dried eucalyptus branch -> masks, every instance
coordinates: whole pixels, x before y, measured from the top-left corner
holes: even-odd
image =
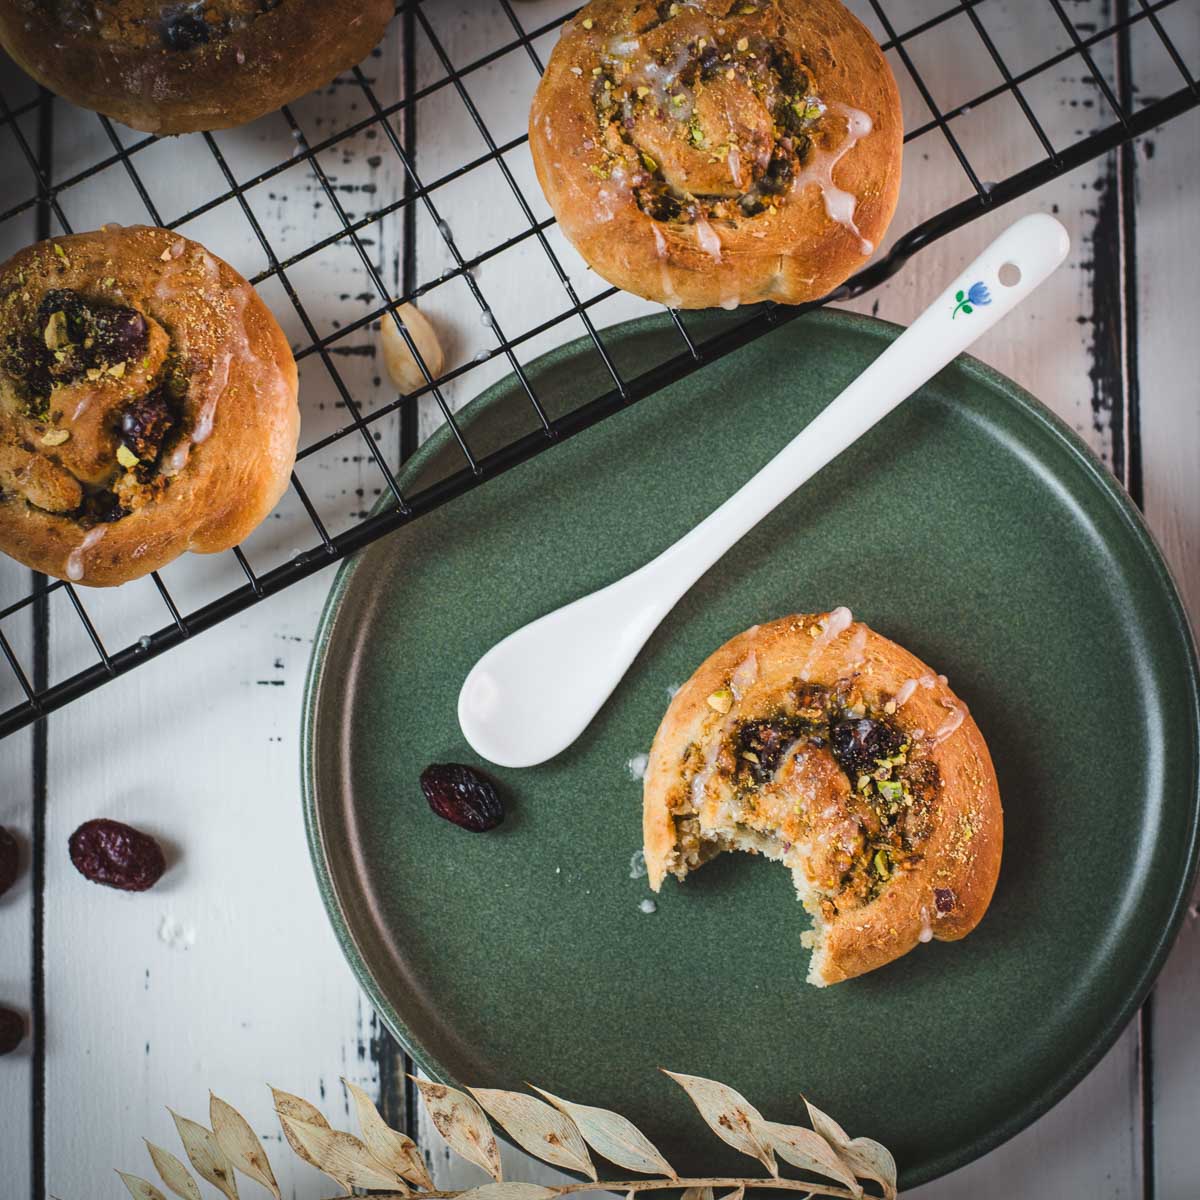
[[[361,1137],[333,1129],[320,1111],[302,1098],[271,1089],[283,1134],[295,1154],[334,1180],[346,1193],[338,1200],[354,1200],[353,1189],[369,1189],[377,1200],[551,1200],[601,1188],[625,1193],[627,1200],[647,1191],[681,1190],[685,1200],[744,1200],[746,1190],[769,1190],[848,1200],[863,1200],[863,1181],[876,1185],[881,1200],[896,1200],[896,1166],[885,1147],[868,1138],[850,1138],[834,1120],[805,1100],[811,1127],[770,1122],[741,1095],[723,1083],[696,1076],[664,1072],[688,1093],[703,1119],[722,1141],[762,1164],[766,1176],[682,1178],[638,1128],[616,1112],[570,1101],[534,1087],[541,1097],[494,1089],[459,1090],[424,1080],[415,1080],[435,1127],[455,1153],[481,1167],[495,1182],[460,1191],[437,1191],[414,1140],[388,1127],[363,1089],[343,1080],[356,1107]],[[210,1128],[171,1112],[191,1169],[230,1200],[238,1200],[237,1171],[260,1184],[278,1200],[282,1196],[264,1148],[243,1116],[226,1102],[210,1094]],[[503,1181],[500,1156],[492,1121],[526,1152],[554,1166],[586,1176],[586,1182],[549,1186]],[[181,1200],[201,1200],[192,1172],[173,1153],[147,1141],[148,1154],[163,1184]],[[167,1200],[160,1188],[144,1178],[118,1171],[133,1200]],[[622,1180],[601,1180],[590,1154],[647,1177]],[[820,1182],[781,1177],[778,1160],[820,1178]]]

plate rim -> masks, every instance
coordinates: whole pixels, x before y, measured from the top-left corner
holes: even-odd
[[[978,383],[1001,392],[1065,450],[1113,507],[1147,557],[1183,645],[1193,733],[1191,744],[1192,812],[1185,867],[1172,901],[1170,919],[1159,929],[1152,953],[1144,959],[1123,1002],[1102,1024],[1085,1053],[1049,1087],[1020,1106],[1013,1115],[955,1150],[934,1155],[920,1169],[900,1170],[905,1189],[930,1182],[978,1160],[1035,1122],[1074,1089],[1108,1052],[1145,1001],[1176,941],[1200,867],[1200,666],[1196,638],[1177,585],[1156,538],[1126,490],[1079,434],[1024,387],[979,359],[964,352],[939,372],[961,369]],[[385,1026],[420,1068],[436,1082],[456,1084],[424,1050],[374,978],[347,919],[323,838],[317,796],[317,728],[329,646],[356,573],[373,547],[367,547],[343,561],[324,601],[316,629],[303,692],[300,737],[301,799],[307,845],[322,903],[346,961]],[[880,337],[889,345],[907,327],[880,318],[826,307],[798,315],[798,320],[857,336]],[[399,483],[419,472],[453,435],[443,424],[417,450],[396,472]],[[509,374],[492,383],[454,414],[468,425],[478,414],[498,402],[513,377]],[[625,320],[601,331],[619,339],[649,329],[667,329],[674,323],[666,313]],[[525,366],[531,371],[547,358],[574,354],[592,343],[586,335],[549,350]],[[389,504],[384,496],[375,508]]]

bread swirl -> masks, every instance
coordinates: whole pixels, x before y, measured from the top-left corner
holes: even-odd
[[[249,122],[322,85],[366,56],[379,41],[393,12],[392,0],[0,0],[0,44],[38,82],[82,107],[101,112],[139,130],[166,134],[225,128]]]
[[[273,508],[289,481],[299,430],[296,368],[286,339],[270,312],[242,276],[201,246],[163,228],[106,226],[103,230],[38,242],[0,266],[0,549],[32,567],[57,577],[93,585],[114,585],[156,569],[186,550],[217,552],[240,542]]]
[[[835,0],[699,0],[670,4],[645,0],[594,0],[566,25],[535,96],[528,131],[538,178],[563,231],[597,273],[625,290],[678,308],[730,307],[763,300],[797,303],[827,294],[864,262],[885,234],[899,189],[902,129],[898,92],[887,63],[867,30]]]
[[[713,653],[674,696],[653,742],[644,784],[644,849],[650,884],[657,892],[668,872],[681,878],[724,849],[764,854],[787,865],[815,927],[802,939],[814,949],[808,982],[824,987],[892,962],[922,941],[959,939],[976,927],[990,901],[999,870],[1003,823],[997,783],[986,745],[972,717],[944,680],[913,655],[840,610],[788,617],[744,631]]]

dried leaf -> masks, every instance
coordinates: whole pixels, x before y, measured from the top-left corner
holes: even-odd
[[[624,1117],[612,1111],[566,1101],[540,1088],[534,1089],[573,1120],[587,1143],[592,1149],[615,1164],[646,1174],[661,1174],[677,1179],[676,1172],[640,1130]]]
[[[219,1190],[230,1200],[238,1200],[238,1192],[232,1166],[209,1129],[169,1109],[190,1162],[199,1175]]]
[[[844,1184],[857,1196],[861,1196],[862,1188],[826,1140],[811,1129],[765,1121],[755,1121],[754,1126],[756,1137],[773,1149],[786,1161],[794,1166],[834,1179]]]
[[[897,1194],[897,1168],[894,1158],[886,1148],[873,1139],[862,1137],[851,1139],[836,1121],[805,1099],[805,1104],[813,1126],[834,1148],[844,1163],[860,1178],[870,1179],[880,1184],[884,1193],[884,1200],[893,1200]]]
[[[684,1190],[682,1194],[681,1200],[714,1200],[714,1189],[710,1186],[705,1186],[701,1187],[691,1187]]]
[[[229,1160],[236,1168],[271,1192],[277,1200],[281,1200],[280,1191],[263,1146],[244,1117],[230,1105],[210,1092],[210,1121],[216,1141]]]
[[[435,1127],[455,1152],[484,1169],[497,1181],[501,1181],[502,1173],[498,1147],[486,1117],[476,1102],[466,1094],[439,1084],[413,1077],[426,1103]]]
[[[547,1200],[559,1193],[554,1189],[527,1183],[513,1182],[498,1182],[485,1185],[460,1193],[458,1200]]]
[[[739,1185],[738,1187],[724,1195],[720,1200],[744,1200],[745,1193],[745,1189],[744,1185]]]
[[[320,1168],[301,1143],[296,1140],[283,1122],[284,1117],[326,1129],[330,1128],[328,1121],[318,1109],[302,1098],[271,1087],[276,1114],[280,1119],[285,1137],[294,1153],[304,1161],[315,1167]]]
[[[145,1140],[146,1147],[156,1169],[167,1188],[182,1200],[201,1200],[199,1189],[195,1181],[183,1163],[171,1152]]]
[[[376,1160],[365,1144],[353,1135],[322,1126],[280,1115],[280,1121],[291,1142],[301,1144],[306,1152],[302,1157],[345,1188],[360,1187],[370,1189],[396,1191],[401,1178]]]
[[[374,1156],[386,1166],[422,1188],[432,1190],[433,1185],[418,1147],[412,1139],[388,1126],[365,1091],[348,1080],[342,1080],[355,1102],[362,1138]]]
[[[696,1076],[665,1071],[667,1075],[680,1085],[692,1100],[703,1118],[720,1138],[737,1150],[762,1162],[773,1176],[778,1173],[770,1146],[764,1146],[753,1131],[753,1122],[762,1120],[761,1114],[737,1091],[720,1082]]]
[[[471,1092],[490,1116],[527,1152],[558,1167],[579,1172],[596,1181],[597,1174],[579,1130],[563,1112],[531,1096],[511,1091],[470,1088]]]
[[[165,1200],[163,1193],[154,1185],[145,1179],[119,1171],[117,1172],[134,1200]]]

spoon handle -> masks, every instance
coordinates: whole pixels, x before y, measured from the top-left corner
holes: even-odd
[[[1058,267],[1069,250],[1069,236],[1059,221],[1038,212],[1019,219],[992,242],[882,354],[749,481],[693,529],[635,574],[653,578],[657,599],[655,625],[704,572],[773,509],[1011,311]]]

